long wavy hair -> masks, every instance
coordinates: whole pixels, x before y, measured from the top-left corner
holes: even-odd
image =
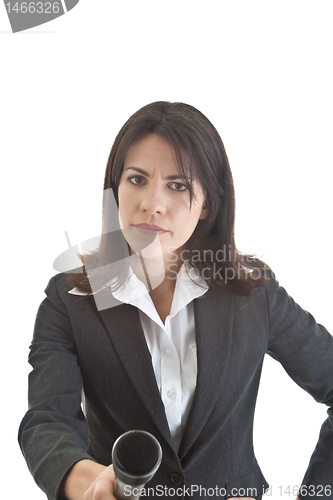
[[[131,116],[121,129],[114,142],[107,163],[104,182],[104,193],[112,191],[118,207],[118,188],[123,169],[125,157],[131,144],[151,134],[156,134],[167,140],[173,149],[179,173],[186,180],[192,203],[193,191],[193,179],[197,179],[201,185],[209,211],[208,216],[203,220],[199,221],[193,233],[182,249],[182,253],[190,268],[194,268],[204,279],[211,288],[223,286],[229,288],[234,294],[249,296],[254,289],[266,286],[270,274],[268,266],[254,256],[242,254],[236,247],[234,235],[235,215],[235,195],[233,179],[227,155],[221,137],[210,121],[196,108],[188,104],[159,101],[146,105]],[[82,273],[67,273],[68,282],[82,292],[91,293],[92,289],[89,279],[90,272],[100,273],[101,289],[106,277],[105,266],[116,263],[116,272],[120,284],[122,272],[125,268],[126,257],[132,253],[121,231],[116,211],[110,209],[110,204],[103,202],[102,235],[98,249],[80,257],[83,264]],[[113,277],[110,271],[107,275],[108,282]]]

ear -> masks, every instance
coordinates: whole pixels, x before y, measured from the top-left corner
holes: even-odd
[[[208,215],[210,211],[208,206],[206,202],[204,202],[199,219],[200,220],[204,220]]]

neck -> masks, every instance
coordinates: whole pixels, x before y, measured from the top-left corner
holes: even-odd
[[[145,283],[150,293],[157,288],[167,290],[174,290],[177,275],[182,263],[181,261],[169,263],[167,265],[160,259],[149,259],[145,258],[141,255],[134,254],[131,258],[131,266],[133,271],[139,279]]]

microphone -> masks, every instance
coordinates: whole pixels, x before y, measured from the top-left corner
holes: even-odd
[[[152,479],[160,465],[162,457],[162,449],[157,439],[149,433],[141,430],[132,430],[121,435],[115,442],[112,449],[112,461],[116,480],[114,494],[118,500],[135,500],[139,499],[145,484]]]

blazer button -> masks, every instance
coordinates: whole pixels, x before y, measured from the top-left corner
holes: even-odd
[[[180,486],[183,482],[183,478],[180,474],[176,473],[172,473],[170,477],[173,484],[177,486]]]

